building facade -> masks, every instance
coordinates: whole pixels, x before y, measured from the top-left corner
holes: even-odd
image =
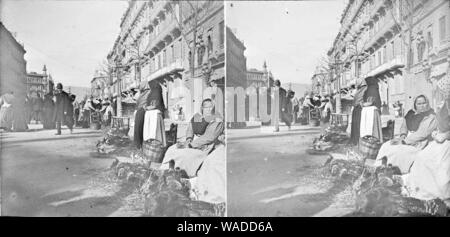
[[[202,92],[213,80],[220,86],[224,87],[224,30],[223,3],[211,1],[129,1],[129,5],[122,19],[120,33],[116,40],[114,45],[107,58],[114,69],[112,83],[110,90],[114,97],[118,96],[120,92],[136,88],[141,81],[157,80],[166,83],[163,87],[164,99],[165,104],[170,111],[172,107],[182,106],[187,113],[185,117],[191,117],[193,110],[189,108],[198,107],[201,102]],[[189,100],[180,89],[174,88],[181,85],[189,89],[192,95]]]
[[[7,30],[5,26],[0,21],[0,90],[0,94],[3,94],[9,91],[13,91],[15,95],[25,96],[27,92],[26,83],[27,74],[26,71],[26,62],[24,58],[24,55],[26,52],[22,44],[17,41],[11,32]]]
[[[227,87],[241,87],[245,89],[248,83],[247,82],[246,57],[244,56],[244,52],[246,48],[243,42],[237,38],[233,31],[228,27],[226,29],[227,40],[226,38],[227,50],[227,58],[226,56],[227,64],[226,72],[227,78]]]
[[[90,95],[91,95],[95,98],[99,98],[104,99],[110,97],[109,89],[109,76],[97,75],[99,76],[95,76],[91,81]]]
[[[47,69],[45,64],[44,66],[41,74],[35,72],[31,72],[27,73],[26,85],[27,95],[34,97],[35,97],[39,95],[41,97],[50,91],[49,88],[49,82],[50,78],[48,74],[47,73]]]
[[[247,71],[247,83],[249,87],[253,87],[257,88],[264,87],[272,87],[274,82],[274,78],[271,72],[267,70],[267,64],[268,63],[264,62],[262,71],[260,70],[252,68],[248,70]]]
[[[333,46],[328,53],[332,78],[329,85],[335,93],[352,86],[359,80],[368,78],[378,81],[380,90],[381,99],[391,107],[394,102],[399,101],[404,104],[406,109],[411,109],[413,97],[423,93],[432,100],[432,106],[435,106],[440,97],[436,90],[435,81],[442,77],[448,66],[449,36],[449,26],[450,4],[448,0],[416,0],[412,1],[398,0],[377,1],[373,0],[350,0],[347,5],[341,19],[341,28],[333,43]]]

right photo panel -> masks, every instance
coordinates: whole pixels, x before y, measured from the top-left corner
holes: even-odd
[[[450,193],[450,5],[448,0],[421,1],[393,0],[380,1],[368,0],[339,1],[225,1],[226,47],[226,89],[225,93],[227,152],[227,216],[290,217],[340,217],[449,216]]]

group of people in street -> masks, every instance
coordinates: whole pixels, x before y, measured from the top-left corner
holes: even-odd
[[[362,137],[367,136],[375,137],[382,145],[378,152],[374,165],[379,166],[391,165],[398,168],[402,174],[395,177],[403,186],[404,193],[411,197],[426,200],[437,198],[450,202],[450,77],[446,76],[438,82],[438,88],[445,99],[435,108],[431,108],[430,100],[423,94],[415,96],[413,103],[413,108],[406,113],[402,120],[399,136],[384,142],[381,125],[382,104],[378,88],[378,78],[367,78],[358,82],[354,96],[351,127],[351,136],[350,140],[353,145],[358,145]],[[402,115],[401,110],[396,110],[396,116]],[[398,102],[395,108],[400,108],[402,104]]]
[[[224,202],[225,198],[225,152],[224,123],[222,115],[216,112],[214,101],[208,98],[203,100],[201,106],[201,112],[195,114],[188,122],[186,130],[185,139],[179,139],[175,144],[169,144],[166,138],[164,119],[166,113],[166,109],[163,98],[161,83],[155,80],[141,82],[136,98],[136,111],[134,117],[134,143],[137,149],[147,150],[144,154],[152,156],[152,153],[161,153],[161,164],[160,169],[164,170],[166,169],[177,168],[184,170],[189,178],[198,177],[199,185],[197,188],[204,197],[201,199],[213,202]],[[156,145],[162,149],[156,149]]]

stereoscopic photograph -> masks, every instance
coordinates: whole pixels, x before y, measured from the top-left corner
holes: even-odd
[[[153,0],[2,0],[0,7],[0,215],[15,217],[445,217],[450,216],[450,0],[227,1]],[[255,222],[251,219],[214,226],[206,218],[203,225],[170,218],[178,232],[248,231],[257,226],[259,232],[276,229],[275,221]]]
[[[227,53],[226,57],[227,79],[227,138],[227,174],[228,216],[305,216],[309,217],[366,216],[447,216],[450,203],[449,78],[450,44],[450,2],[442,0],[417,1],[389,0],[355,0],[346,1],[226,1]]]

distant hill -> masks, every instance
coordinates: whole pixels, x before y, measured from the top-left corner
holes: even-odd
[[[300,97],[304,97],[306,91],[311,91],[311,86],[310,84],[292,83],[291,84],[291,88],[295,93],[295,97],[300,98]],[[290,85],[289,83],[286,83],[282,84],[282,87],[288,90]]]

